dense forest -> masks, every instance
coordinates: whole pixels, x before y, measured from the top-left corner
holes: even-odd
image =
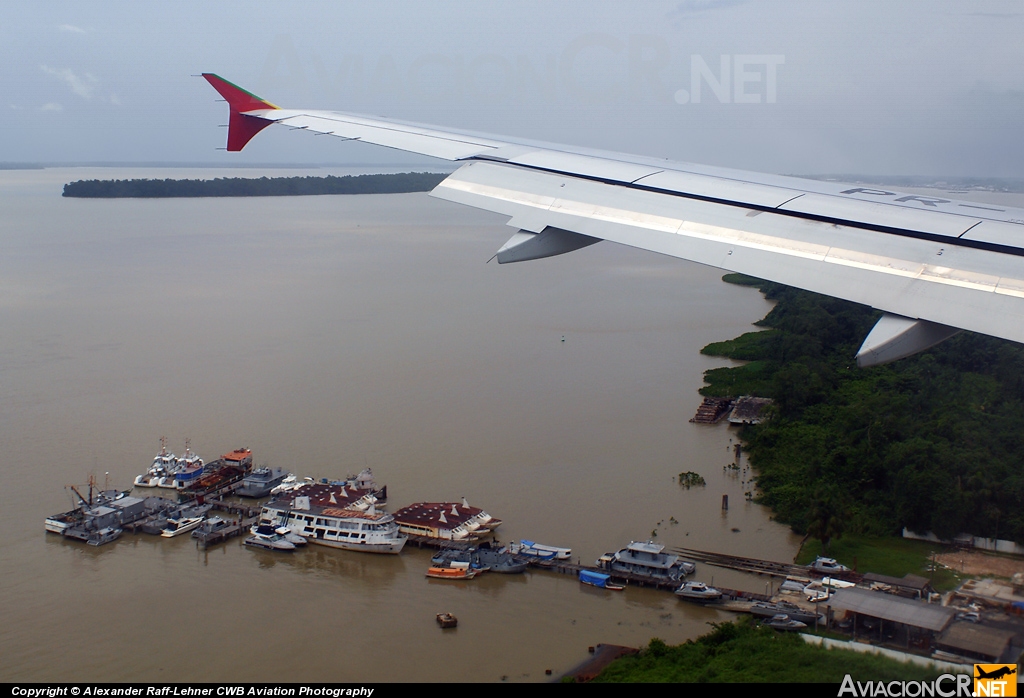
[[[382,174],[347,176],[258,178],[217,178],[210,180],[137,179],[129,180],[81,180],[65,184],[62,196],[86,198],[142,198],[284,196],[349,194],[400,193],[430,191],[448,175],[420,172],[416,173]]]
[[[825,541],[844,532],[884,535],[899,533],[903,526],[949,538],[963,532],[1024,542],[1024,447],[1024,346],[966,331],[921,354],[885,366],[862,369],[855,366],[855,352],[880,314],[866,307],[738,275],[727,275],[724,280],[756,286],[777,305],[758,325],[767,329],[705,347],[702,353],[749,361],[741,366],[707,371],[704,395],[757,395],[775,398],[771,419],[744,432],[749,458],[756,471],[760,500],[774,509],[779,520]]]

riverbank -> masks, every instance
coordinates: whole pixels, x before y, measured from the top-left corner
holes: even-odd
[[[709,344],[702,353],[746,361],[743,365],[706,371],[704,395],[719,396],[757,395],[774,398],[773,419],[742,432],[750,462],[757,474],[758,501],[773,508],[779,521],[827,541],[849,533],[873,536],[895,536],[905,527],[949,539],[963,532],[1024,541],[1024,466],[1019,459],[1019,434],[1024,428],[1024,346],[965,332],[924,353],[884,366],[862,369],[853,362],[856,350],[880,314],[870,308],[738,275],[726,275],[725,281],[756,287],[777,305],[758,323],[765,331],[748,333],[729,341]]]
[[[942,672],[914,664],[899,662],[886,657],[808,644],[797,634],[779,632],[755,623],[747,617],[730,623],[712,624],[714,629],[697,639],[672,647],[655,637],[640,653],[615,660],[593,681],[600,683],[705,683],[841,683],[847,674],[860,681],[891,681],[933,680]]]

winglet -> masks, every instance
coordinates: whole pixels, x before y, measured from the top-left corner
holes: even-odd
[[[215,74],[209,73],[201,74],[218,92],[229,104],[230,110],[227,151],[241,151],[248,142],[260,131],[273,122],[254,116],[247,115],[243,112],[270,109],[280,109],[276,105],[264,100]]]

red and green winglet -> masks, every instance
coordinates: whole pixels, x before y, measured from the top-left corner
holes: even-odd
[[[215,74],[209,73],[201,74],[218,92],[229,103],[230,113],[227,147],[227,151],[241,151],[246,144],[261,130],[272,123],[271,121],[247,115],[243,112],[268,109],[280,109],[275,105],[262,99]]]

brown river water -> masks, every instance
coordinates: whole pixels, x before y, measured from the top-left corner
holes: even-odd
[[[656,533],[657,543],[791,561],[799,540],[764,508],[743,500],[747,473],[726,472],[734,430],[688,424],[698,405],[703,371],[728,362],[699,355],[702,345],[746,332],[770,307],[756,291],[721,283],[719,271],[607,243],[548,260],[501,266],[486,261],[513,232],[499,216],[431,199],[426,194],[177,200],[88,200],[60,198],[63,183],[88,178],[255,176],[306,172],[66,168],[0,172],[0,517],[0,658],[1,681],[545,681],[587,659],[587,647],[601,642],[640,646],[656,636],[674,644],[699,635],[731,614],[682,603],[668,593],[631,587],[619,593],[584,588],[572,578],[537,571],[519,576],[485,575],[468,583],[426,580],[430,551],[409,548],[399,556],[375,556],[314,547],[291,554],[256,553],[235,540],[201,553],[188,536],[171,540],[131,534],[97,549],[44,532],[44,517],[72,507],[66,485],[84,483],[91,474],[123,489],[148,468],[164,434],[178,454],[187,438],[206,461],[243,444],[253,450],[256,463],[285,467],[301,475],[341,477],[368,466],[389,490],[391,511],[411,502],[466,499],[504,521],[501,540],[527,538],[570,548],[585,562]],[[701,565],[696,578],[733,588],[764,592],[766,580]],[[672,478],[687,469],[703,474],[707,487],[682,490]],[[441,632],[433,617],[443,610],[458,615],[459,628]]]

